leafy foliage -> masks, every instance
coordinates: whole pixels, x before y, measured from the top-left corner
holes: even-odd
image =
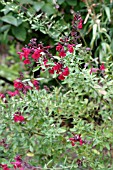
[[[21,166],[26,167],[29,163],[33,167],[39,167],[43,169],[51,168],[53,169],[62,168],[67,168],[71,169],[75,168],[90,169],[103,169],[107,167],[107,169],[112,169],[112,160],[111,156],[112,152],[112,143],[113,139],[112,134],[112,114],[113,110],[112,107],[113,103],[112,99],[113,97],[112,74],[111,65],[108,61],[105,66],[101,65],[97,71],[91,70],[92,64],[95,69],[98,65],[91,56],[91,51],[78,44],[74,49],[73,53],[66,52],[66,56],[62,58],[57,57],[64,62],[69,68],[70,73],[61,83],[60,87],[55,87],[51,90],[40,89],[39,91],[35,90],[29,90],[26,95],[21,93],[20,92],[21,98],[20,96],[9,98],[3,98],[3,101],[7,99],[7,103],[1,102],[1,122],[0,133],[2,141],[1,154],[1,162],[10,166],[15,156],[20,155],[23,161]],[[76,138],[78,134],[81,134],[81,146],[73,137],[75,134]],[[75,141],[75,146],[71,145],[71,140]],[[38,79],[39,81],[43,81],[43,79]],[[3,140],[5,141],[5,145],[3,145]],[[27,164],[23,163],[27,160]],[[19,84],[15,84],[16,87]],[[21,87],[20,83],[19,87]]]

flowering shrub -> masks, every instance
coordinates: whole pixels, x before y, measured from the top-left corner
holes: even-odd
[[[90,170],[94,169],[98,170],[107,168],[109,170],[113,168],[112,160],[113,156],[113,148],[112,144],[113,138],[113,114],[112,116],[113,110],[112,106],[113,104],[113,91],[112,68],[112,64],[108,56],[108,62],[100,64],[98,60],[92,58],[91,50],[81,45],[79,32],[82,27],[82,20],[80,15],[76,15],[72,23],[72,30],[69,37],[61,38],[57,45],[55,54],[52,53],[52,46],[45,46],[41,43],[37,44],[36,39],[32,39],[26,47],[22,48],[22,52],[19,52],[20,59],[30,71],[29,74],[31,74],[31,69],[36,76],[31,75],[30,78],[25,80],[21,77],[14,81],[15,92],[7,92],[6,95],[0,94],[1,99],[0,142],[0,165],[3,170],[8,170],[13,167],[21,170],[26,169],[77,169]],[[54,79],[57,82],[57,86],[49,86],[49,81]],[[40,70],[40,74],[36,73]]]

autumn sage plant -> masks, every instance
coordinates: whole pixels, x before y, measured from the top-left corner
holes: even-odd
[[[60,169],[79,170],[101,170],[105,169],[109,170],[113,170],[113,99],[113,71],[111,59],[109,55],[106,63],[98,61],[98,58],[92,58],[92,53],[90,48],[85,46],[82,38],[81,37],[82,26],[83,20],[79,13],[76,13],[72,22],[72,30],[69,35],[63,36],[54,46],[48,45],[45,46],[42,42],[38,43],[36,38],[31,39],[29,43],[18,52],[21,61],[29,74],[26,79],[21,72],[20,76],[14,82],[14,91],[7,90],[5,94],[0,93],[0,168],[4,170],[9,170],[13,168],[22,170],[27,169],[35,170],[36,169],[44,170],[49,169],[55,170]]]

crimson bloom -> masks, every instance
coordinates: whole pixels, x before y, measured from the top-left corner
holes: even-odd
[[[53,68],[54,72],[55,70],[58,75],[61,70],[62,66],[62,64],[60,63],[55,63],[55,66],[53,66],[52,70]]]
[[[23,56],[26,60],[27,59],[31,51],[30,49],[26,48],[23,47],[22,50],[24,52],[18,52],[18,53],[20,56],[20,60],[22,60]]]
[[[31,50],[27,48],[24,48],[23,46],[22,51],[24,52],[24,56],[27,60],[29,53],[30,55]]]
[[[83,28],[82,21],[83,20],[80,20],[77,26],[79,28],[77,29],[82,29]]]
[[[4,170],[10,170],[7,165],[8,164],[0,164],[0,167]]]
[[[29,59],[25,59],[23,62],[25,63],[23,64],[30,64],[31,63]]]
[[[74,52],[73,45],[69,44],[68,45],[67,47],[69,52],[72,53]]]
[[[18,90],[16,90],[14,91],[13,92],[11,91],[6,92],[12,97],[18,95],[19,95],[19,94]]]
[[[14,114],[14,117],[13,118],[15,122],[22,122],[26,119],[21,115]]]
[[[54,74],[54,69],[52,68],[53,69],[49,69],[49,73],[52,74]]]
[[[60,43],[56,46],[56,51],[60,51],[63,47]]]
[[[0,97],[2,100],[5,96],[3,93],[0,93]]]
[[[44,65],[46,68],[50,66],[47,64],[48,60],[46,57],[43,61]]]
[[[36,49],[34,53],[32,54],[32,58],[37,61],[41,55],[42,50],[40,49]]]
[[[75,146],[75,143],[78,142],[81,144],[79,145],[83,145],[84,142],[81,137],[81,134],[77,135],[73,135],[75,136],[73,138],[69,138],[69,139],[71,142],[72,146]]]
[[[60,57],[65,57],[66,55],[65,51],[62,49],[59,54]]]
[[[69,68],[67,66],[65,69],[64,67],[63,73],[62,71],[63,76],[68,76],[69,74]]]
[[[16,89],[20,89],[24,88],[24,84],[19,80],[15,80],[14,82],[14,86]]]
[[[105,71],[105,66],[103,62],[100,67],[100,69],[101,71]]]
[[[32,80],[32,84],[36,87],[37,90],[39,90],[39,82],[36,80]]]
[[[62,74],[61,73],[58,77],[58,79],[63,80],[65,79],[64,75]]]
[[[22,166],[22,158],[21,160],[20,156],[18,156],[14,159],[17,160],[15,162],[11,162],[11,164],[13,164],[15,169],[18,168],[20,168],[20,170],[24,170],[24,168]]]

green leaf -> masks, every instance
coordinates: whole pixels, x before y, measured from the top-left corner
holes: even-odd
[[[58,133],[65,133],[66,131],[67,130],[63,128],[59,128]]]
[[[3,32],[9,29],[11,26],[7,24],[8,25],[5,25],[1,27],[0,28],[0,32]]]
[[[7,16],[4,16],[0,19],[3,21],[12,25],[17,26],[17,19],[10,15],[5,15]]]
[[[109,143],[106,143],[105,145],[108,150],[110,150],[110,146]]]
[[[100,152],[95,149],[92,149],[92,150],[95,154],[100,155]]]
[[[35,67],[32,71],[33,72],[34,72],[40,69],[40,66]]]
[[[65,0],[57,0],[57,1],[60,6],[63,2],[64,3]]]
[[[21,26],[17,27],[13,27],[12,30],[13,35],[19,40],[21,41],[25,41],[26,37],[26,30],[23,26],[22,24]]]
[[[20,4],[28,4],[26,3],[30,4],[33,4],[33,1],[31,0],[18,0]]]
[[[75,0],[67,0],[65,1],[69,4],[68,5],[72,6],[76,6],[77,5],[77,1]]]
[[[93,27],[93,33],[91,43],[91,48],[93,48],[95,39],[96,39],[97,33],[97,24],[94,24]]]
[[[37,12],[44,6],[45,2],[43,1],[39,2],[34,2],[34,8]]]
[[[40,80],[38,81],[43,80],[46,78],[41,77],[43,78],[36,78],[36,80]]]
[[[44,12],[48,15],[51,15],[55,13],[56,11],[51,4],[47,3],[43,6],[42,11]]]
[[[107,17],[110,23],[111,20],[110,15],[110,8],[106,6],[105,7],[104,6]]]
[[[34,150],[32,146],[30,144],[30,149],[29,147],[30,152],[34,152],[32,151]]]
[[[22,25],[22,21],[23,22],[21,18],[20,18],[18,19],[17,20],[17,25],[18,27],[21,23]]]

